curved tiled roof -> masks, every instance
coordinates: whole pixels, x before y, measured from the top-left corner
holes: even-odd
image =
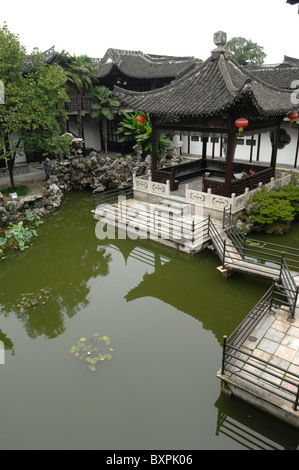
[[[57,54],[55,51],[55,46],[52,46],[52,47],[44,52],[40,53],[42,54],[44,63],[49,64],[54,60]],[[30,56],[29,55],[26,59],[23,69],[23,73],[27,73],[31,69],[32,61]]]
[[[299,80],[299,66],[297,67],[292,66],[286,63],[284,63],[277,66],[271,66],[251,69],[250,66],[248,69],[252,75],[265,82],[278,88],[291,89],[293,80]]]
[[[285,114],[293,110],[294,106],[291,102],[291,91],[277,88],[262,81],[247,70],[239,65],[231,58],[225,49],[216,49],[205,62],[199,63],[181,77],[175,80],[170,84],[160,89],[146,92],[134,92],[115,87],[114,94],[125,106],[158,116],[166,115],[171,116],[178,116],[201,117],[227,113],[234,107],[241,107],[245,105],[254,110],[253,114],[265,117]]]
[[[108,49],[105,55],[99,64],[98,78],[102,78],[108,75],[112,70],[113,66],[117,67],[122,73],[130,77],[150,79],[168,77],[175,77],[193,67],[197,62],[194,57],[182,57],[164,56],[145,54],[140,51],[129,51],[114,49]]]
[[[299,80],[299,59],[293,58],[288,56],[284,56],[284,60],[282,63],[273,65],[247,66],[247,70],[252,74],[261,80],[276,87],[281,88],[288,89],[292,89],[292,84],[295,80]]]

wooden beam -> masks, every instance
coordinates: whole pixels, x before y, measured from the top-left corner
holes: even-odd
[[[207,127],[203,125],[198,124],[172,123],[157,123],[157,129],[162,130],[190,131],[206,133],[213,134],[213,133],[226,134],[230,131],[229,127],[223,128],[225,127],[214,128],[216,127]],[[278,121],[277,120],[273,121],[266,121],[250,125],[243,132],[244,135],[251,135],[251,131],[258,131],[254,133],[258,133],[259,130],[271,128],[276,128]]]

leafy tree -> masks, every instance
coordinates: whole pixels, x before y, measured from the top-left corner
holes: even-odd
[[[113,96],[111,91],[105,86],[97,86],[90,89],[94,98],[94,102],[92,106],[91,117],[100,120],[103,138],[105,145],[105,149],[106,155],[108,154],[107,147],[108,138],[107,133],[107,120],[114,120],[114,111],[120,106],[120,102]]]
[[[77,115],[78,137],[84,139],[83,116],[82,112],[83,110],[83,100],[84,92],[88,91],[92,87],[96,80],[97,70],[92,59],[85,55],[76,56],[72,56],[64,50],[56,57],[55,62],[63,68],[67,76],[67,86],[70,92],[75,93],[77,100]]]
[[[230,54],[233,59],[238,63],[243,66],[248,65],[258,65],[263,64],[266,57],[266,53],[264,52],[263,47],[254,42],[250,39],[248,40],[242,37],[234,37],[226,43],[226,48]]]
[[[150,119],[149,115],[144,113],[140,111],[136,111],[135,113],[127,113],[121,109],[121,111],[125,118],[120,123],[118,129],[116,133],[122,135],[118,142],[123,142],[133,140],[137,143],[140,149],[142,149],[143,153],[144,154],[148,152],[152,153],[152,128]],[[157,155],[164,153],[166,149],[169,145],[169,141],[160,133],[158,137],[157,150]],[[145,122],[141,125],[137,120],[137,115],[143,115],[147,118]]]
[[[60,135],[58,120],[63,114],[62,106],[68,99],[65,89],[66,78],[61,67],[44,64],[41,54],[36,49],[30,57],[30,69],[25,76],[23,72],[26,59],[26,51],[19,41],[18,36],[10,32],[5,24],[0,30],[0,79],[4,82],[5,92],[5,103],[0,105],[0,120],[1,124],[0,141],[0,158],[6,158],[12,187],[14,187],[14,181],[13,172],[15,160],[23,147],[41,151],[44,155],[52,153],[57,154],[64,151],[66,143]]]

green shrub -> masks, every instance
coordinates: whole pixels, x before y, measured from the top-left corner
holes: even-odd
[[[288,201],[289,201],[295,212],[295,217],[298,221],[299,217],[299,186],[295,184],[290,184],[283,186],[278,193],[280,197]]]
[[[295,209],[287,198],[287,192],[284,193],[285,197],[282,197],[281,190],[277,191],[267,190],[264,186],[263,188],[250,199],[247,212],[249,216],[250,221],[268,233],[281,234],[289,230],[291,224],[295,217],[296,213]]]

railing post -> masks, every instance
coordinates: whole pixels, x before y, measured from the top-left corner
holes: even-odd
[[[224,208],[223,211],[223,215],[222,228],[225,228],[226,222],[226,208]]]
[[[226,244],[226,240],[224,240],[223,245],[223,268],[225,268],[225,258]]]
[[[210,213],[208,216],[208,236],[210,236]]]
[[[270,305],[270,312],[272,309],[273,302],[275,287],[275,282],[272,282],[271,290]]]
[[[226,347],[227,337],[225,334],[223,337],[223,345],[222,360],[222,364],[221,371],[222,375],[224,375],[225,369],[225,361]]]
[[[294,404],[294,410],[297,411],[299,400],[299,384],[298,386],[296,396]]]
[[[192,229],[191,227],[192,233],[192,243],[194,243],[195,239],[194,232],[195,234],[195,224],[193,219],[192,224]]]
[[[297,305],[298,293],[298,287],[296,290],[294,302],[292,312],[291,318],[294,319],[295,315],[296,305]]]
[[[284,251],[282,252],[281,263],[279,277],[278,281],[279,283],[280,284],[281,284],[282,272],[284,264],[285,251],[284,253]]]
[[[243,243],[243,259],[245,258],[246,250],[247,238],[247,234],[244,234]]]

